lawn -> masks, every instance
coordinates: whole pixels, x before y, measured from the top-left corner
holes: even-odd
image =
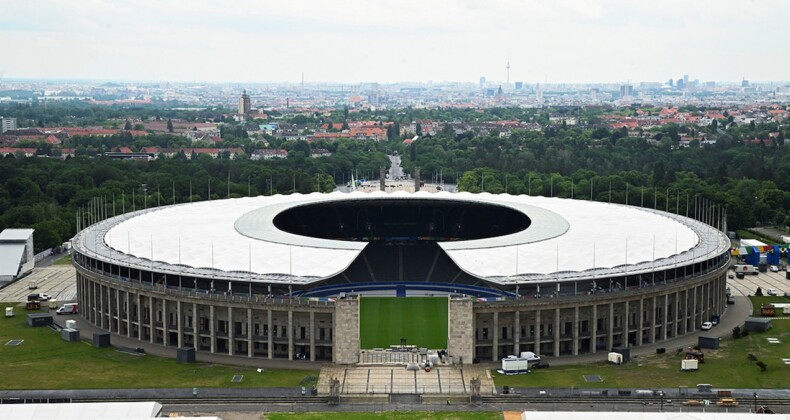
[[[496,385],[501,386],[556,388],[671,388],[679,386],[693,387],[699,383],[709,383],[720,388],[786,388],[790,377],[790,365],[785,365],[781,359],[790,357],[790,320],[775,319],[771,330],[764,333],[751,333],[746,337],[738,339],[728,338],[721,340],[721,347],[715,350],[704,349],[705,361],[697,372],[683,372],[679,370],[684,353],[651,354],[632,359],[631,363],[619,366],[611,365],[604,362],[586,365],[560,366],[545,369],[533,370],[531,374],[507,376],[492,372]],[[755,362],[748,359],[748,354],[753,354],[767,365],[766,372],[761,372]],[[604,382],[586,383],[582,375],[600,375]],[[777,337],[782,344],[768,344],[767,337]]]
[[[408,345],[413,345],[435,349],[443,349],[447,347],[448,327],[448,301],[446,297],[408,297],[404,298],[386,297],[362,297],[360,303],[360,330],[361,348],[365,349],[378,348],[387,348],[391,345],[400,343],[401,338],[405,338]]]
[[[761,306],[772,303],[790,303],[790,297],[778,296],[750,296],[753,306],[753,316],[760,316],[760,310]],[[781,309],[777,309],[777,316],[781,317],[784,316]],[[763,289],[763,293],[767,292]]]
[[[322,412],[320,413],[274,413],[266,414],[264,418],[267,420],[289,420],[294,419],[305,420],[309,420],[313,419],[318,420],[365,420],[369,419],[396,420],[420,420],[424,419],[431,420],[498,420],[502,419],[502,412],[381,412],[375,413],[371,412],[361,413],[350,412],[338,413]]]
[[[67,254],[53,263],[53,265],[70,265],[72,264],[71,259],[71,255]]]
[[[254,367],[235,367],[203,363],[181,364],[174,360],[149,355],[137,356],[120,352],[113,348],[94,348],[88,341],[74,342],[62,341],[58,332],[46,327],[30,328],[25,323],[26,310],[20,309],[14,318],[0,318],[0,378],[0,389],[76,389],[99,388],[172,388],[209,387],[296,387],[302,379],[309,375],[318,376],[317,371],[274,369],[265,369],[264,373],[258,373]],[[24,343],[15,347],[5,345],[10,339],[23,339]],[[231,378],[238,373],[245,376],[241,383],[230,383]]]

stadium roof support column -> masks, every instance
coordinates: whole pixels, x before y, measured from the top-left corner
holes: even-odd
[[[379,171],[379,183],[380,191],[385,191],[386,184],[385,169],[382,165]]]
[[[415,192],[418,192],[420,189],[420,167],[415,167],[414,170],[414,183],[415,181],[414,188]]]

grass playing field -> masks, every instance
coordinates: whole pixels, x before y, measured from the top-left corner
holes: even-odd
[[[385,348],[395,344],[400,344],[401,338],[405,338],[408,345],[413,345],[435,349],[443,349],[447,347],[448,327],[448,299],[444,297],[407,297],[403,298],[389,297],[362,297],[360,303],[360,332],[361,348],[365,349],[378,348]]]

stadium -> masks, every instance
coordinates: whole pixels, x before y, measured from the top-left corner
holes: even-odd
[[[73,241],[79,303],[83,317],[93,325],[114,334],[164,346],[250,358],[319,360],[342,364],[362,363],[366,349],[410,346],[445,350],[456,364],[495,360],[524,351],[557,357],[608,351],[613,348],[652,344],[695,332],[701,324],[724,311],[730,241],[719,229],[694,219],[658,210],[600,202],[540,197],[461,193],[337,192],[326,194],[264,196],[182,204],[136,211],[102,220],[80,231]]]

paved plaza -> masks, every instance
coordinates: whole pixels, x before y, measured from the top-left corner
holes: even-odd
[[[477,378],[481,379],[481,395],[491,395],[497,393],[490,373],[485,365],[457,366],[441,366],[429,371],[421,370],[408,370],[403,366],[327,366],[322,368],[319,378],[318,389],[319,395],[329,395],[329,380],[336,377],[340,382],[340,395],[404,394],[414,394],[429,395],[433,394],[452,395],[471,395],[469,384],[472,379]]]

